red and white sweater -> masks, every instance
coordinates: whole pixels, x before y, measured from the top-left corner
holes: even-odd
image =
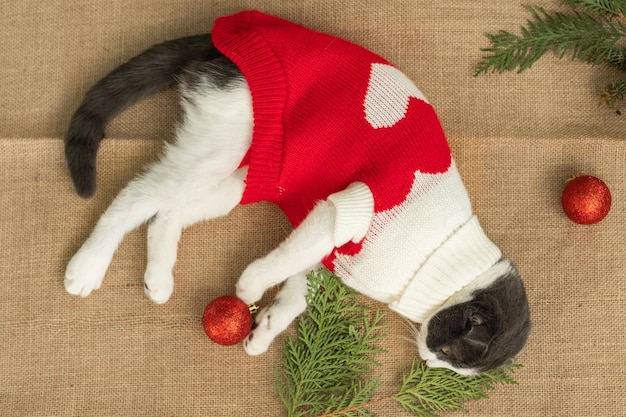
[[[330,199],[338,209],[335,236],[337,247],[323,263],[356,290],[385,303],[409,319],[421,322],[450,296],[500,260],[501,252],[484,234],[472,212],[468,196],[452,159],[449,147],[435,112],[424,96],[405,75],[385,60],[357,45],[330,35],[319,33],[290,22],[254,11],[247,11],[216,19],[212,35],[214,45],[239,67],[247,81],[252,95],[254,126],[251,148],[244,162],[249,168],[242,204],[268,200],[279,205],[294,226],[298,226],[319,200]]]

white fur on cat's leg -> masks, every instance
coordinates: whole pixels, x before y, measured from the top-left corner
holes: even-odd
[[[125,234],[148,220],[155,212],[154,204],[140,200],[143,178],[132,182],[121,192],[98,222],[95,228],[88,239],[70,261],[67,266],[64,283],[67,292],[73,295],[88,296],[92,291],[100,288],[104,277],[115,252]]]
[[[240,202],[245,186],[245,179],[247,172],[247,166],[236,171],[215,186],[209,191],[202,190],[194,194],[194,198],[166,212],[159,212],[148,226],[148,262],[145,275],[145,293],[153,301],[158,304],[165,303],[172,294],[174,286],[174,279],[172,271],[177,258],[177,247],[182,228],[202,220],[219,217],[227,214]]]
[[[147,221],[162,208],[162,202],[159,196],[168,193],[174,194],[175,188],[169,183],[160,181],[160,174],[156,164],[145,174],[130,182],[118,195],[100,219],[90,236],[80,249],[69,262],[66,272],[64,284],[68,293],[85,297],[100,287],[107,269],[117,248],[123,239],[124,235]]]
[[[189,203],[202,214],[204,208],[193,204],[195,199],[227,177],[235,171],[250,145],[252,129],[252,110],[250,94],[246,84],[244,82],[225,90],[212,88],[209,94],[196,94],[193,100],[184,100],[185,120],[177,132],[178,140],[172,145],[167,145],[163,157],[141,176],[132,181],[119,194],[101,218],[89,238],[68,264],[64,284],[68,293],[85,297],[100,286],[114,253],[125,234],[147,221],[156,213]],[[189,225],[193,221],[186,221],[182,226]]]
[[[115,252],[126,233],[131,231],[147,221],[160,211],[168,208],[171,199],[176,200],[176,195],[179,190],[178,183],[169,181],[163,170],[163,163],[159,162],[152,165],[146,173],[132,180],[118,195],[100,219],[88,239],[70,261],[67,268],[64,282],[67,292],[74,295],[87,296],[94,290],[99,288]]]
[[[173,268],[176,261],[177,249],[178,242],[180,238],[182,227],[174,214],[170,212],[158,213],[148,226],[147,240],[148,252],[148,262],[144,276],[145,286],[145,293],[152,301],[158,304],[164,303],[170,298],[174,287]]]
[[[291,323],[296,318],[306,309],[306,295],[308,291],[308,283],[306,274],[302,273],[288,278],[284,286],[279,292],[271,305],[261,310],[257,315],[255,320],[256,326],[245,339],[243,343],[245,351],[250,355],[258,355],[266,352],[276,336],[283,332]]]
[[[184,228],[200,221],[221,217],[226,215],[240,203],[246,186],[245,181],[249,167],[245,166],[237,169],[218,183],[209,188],[196,190],[193,194],[193,198],[188,199],[184,204],[177,208],[177,212]]]
[[[101,247],[96,243],[85,244],[81,248],[73,257],[68,264],[66,271],[64,283],[67,292],[73,295],[84,297],[88,296],[93,291],[99,289],[102,283],[103,279],[112,257],[112,251]]]
[[[248,304],[258,301],[262,296],[265,290],[281,283],[288,278],[303,271],[307,271],[317,264],[335,248],[334,236],[335,218],[336,211],[333,204],[327,201],[319,202],[301,224],[275,249],[266,256],[251,263],[242,274],[236,286],[236,293],[238,297]]]

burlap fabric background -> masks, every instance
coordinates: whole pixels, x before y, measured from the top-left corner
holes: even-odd
[[[516,30],[528,15],[519,1],[394,0],[382,2],[329,0],[286,2],[195,0],[32,1],[0,2],[0,318],[0,414],[10,416],[277,416],[285,414],[270,381],[281,354],[279,342],[265,356],[250,358],[239,346],[227,348],[212,344],[204,335],[199,321],[205,304],[215,296],[234,293],[234,283],[247,263],[268,251],[290,232],[288,222],[274,206],[262,204],[237,208],[229,217],[192,227],[183,234],[176,269],[176,290],[169,304],[154,306],[143,294],[142,279],[145,256],[145,228],[127,236],[114,259],[102,289],[85,300],[66,295],[61,282],[66,263],[86,237],[103,210],[125,183],[159,152],[163,140],[170,139],[178,111],[174,91],[161,94],[128,111],[111,126],[99,156],[99,193],[89,202],[74,196],[63,159],[62,138],[70,117],[87,89],[108,71],[150,45],[166,39],[208,31],[215,17],[254,7],[354,41],[380,53],[403,69],[436,105],[480,219],[488,233],[519,266],[527,285],[535,324],[531,340],[518,359],[525,367],[516,374],[520,386],[499,387],[489,398],[468,405],[472,416],[624,416],[626,377],[626,249],[624,244],[626,176],[625,167],[624,117],[598,104],[596,94],[609,71],[547,57],[526,73],[471,77],[487,41],[483,34],[503,29]],[[594,227],[577,226],[565,218],[560,208],[560,192],[566,178],[580,170],[603,177],[613,191],[614,205],[608,218]],[[391,332],[385,343],[382,396],[398,385],[401,366],[409,363],[417,351],[401,337],[410,334],[402,321],[390,313]],[[376,410],[381,416],[404,415],[398,407],[382,402]],[[557,3],[547,0],[540,2],[550,8]]]

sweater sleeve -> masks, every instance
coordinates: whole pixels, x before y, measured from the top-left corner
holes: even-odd
[[[344,190],[330,195],[327,200],[334,204],[336,212],[334,239],[335,246],[339,247],[351,241],[357,243],[363,239],[370,227],[374,214],[374,200],[373,195],[370,189],[366,184],[359,182],[354,182]]]

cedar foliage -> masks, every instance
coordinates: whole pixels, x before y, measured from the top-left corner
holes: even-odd
[[[495,34],[486,34],[492,45],[481,50],[487,53],[476,67],[475,75],[491,72],[500,73],[514,70],[523,71],[529,68],[546,53],[553,52],[560,58],[570,55],[572,60],[580,60],[592,65],[607,64],[626,72],[626,47],[624,40],[626,33],[626,0],[562,0],[571,8],[569,12],[549,12],[538,6],[527,7],[531,16],[526,25],[521,27],[521,35],[502,30]],[[609,82],[601,93],[601,99],[608,104],[613,104],[618,100],[622,100],[626,91],[626,78]]]
[[[374,311],[358,302],[358,294],[343,285],[339,279],[326,270],[321,270],[309,275],[308,311],[300,317],[297,326],[297,335],[284,340],[282,365],[275,371],[274,385],[290,417],[310,416],[325,417],[335,416],[352,417],[360,416],[365,417],[376,416],[369,408],[381,402],[394,401],[406,411],[416,416],[433,417],[450,410],[465,410],[464,405],[467,401],[488,397],[487,392],[499,384],[516,384],[510,374],[521,366],[515,365],[469,377],[460,375],[450,370],[429,368],[421,361],[415,360],[408,369],[402,370],[402,381],[394,394],[380,397],[375,395],[381,379],[374,372],[379,363],[374,357],[386,353],[379,346],[385,327],[382,323],[385,314],[379,310]]]

